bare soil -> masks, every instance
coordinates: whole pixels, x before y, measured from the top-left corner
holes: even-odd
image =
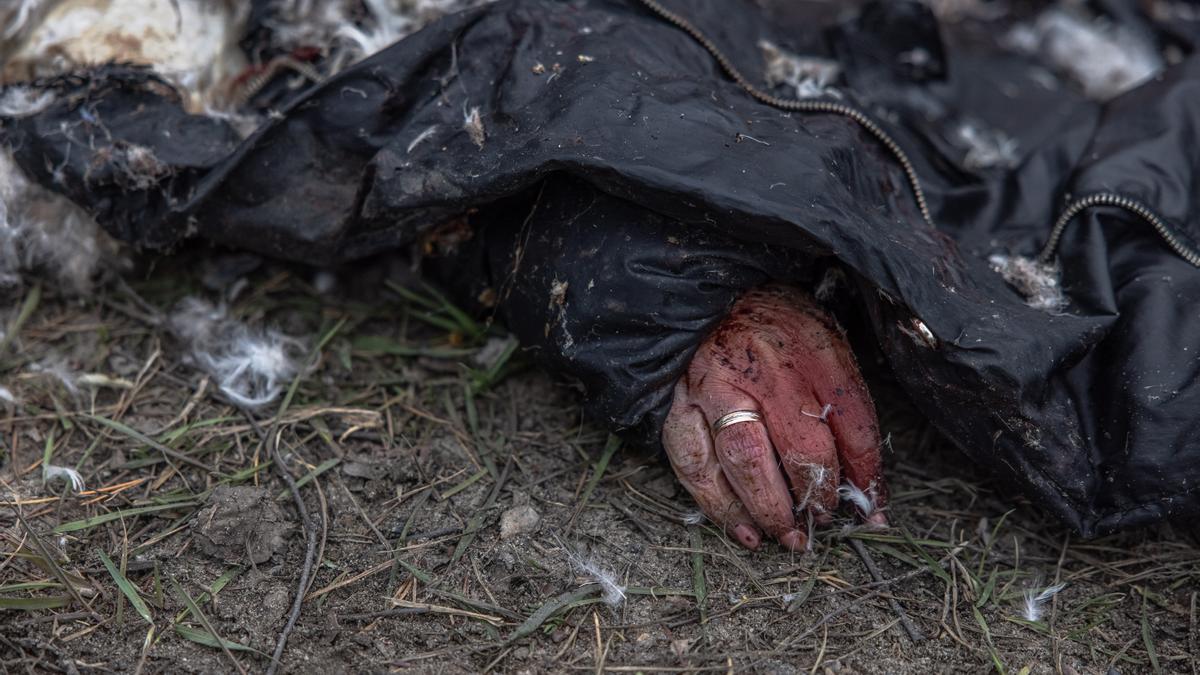
[[[16,401],[0,404],[0,665],[3,672],[262,672],[289,617],[311,540],[315,563],[279,672],[808,672],[841,673],[1016,672],[1197,672],[1200,548],[1177,525],[1148,528],[1096,541],[1080,541],[1007,488],[982,475],[925,423],[882,369],[870,378],[886,435],[891,529],[857,529],[847,513],[801,556],[770,546],[755,554],[739,549],[708,523],[686,525],[694,507],[658,455],[611,444],[606,433],[585,420],[576,390],[531,368],[520,351],[488,373],[471,362],[488,338],[446,327],[460,318],[395,294],[376,276],[342,274],[339,290],[319,294],[310,272],[271,264],[258,268],[230,307],[236,315],[305,336],[317,359],[290,397],[249,416],[226,402],[161,325],[161,314],[186,294],[214,295],[201,282],[212,259],[170,258],[82,300],[33,283],[4,299],[7,340],[0,350],[0,380]],[[1064,582],[1037,622],[1024,619],[1024,592]],[[42,482],[45,460],[79,470],[87,488],[77,495],[61,481]],[[275,456],[298,484],[308,528],[279,472]],[[596,572],[612,578],[608,603]]]

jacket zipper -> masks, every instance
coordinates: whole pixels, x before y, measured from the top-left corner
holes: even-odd
[[[1162,218],[1144,204],[1134,199],[1110,192],[1101,192],[1085,196],[1070,203],[1056,222],[1047,241],[1038,257],[1038,261],[1044,264],[1052,263],[1059,243],[1066,228],[1077,215],[1086,209],[1098,206],[1119,207],[1141,218],[1152,226],[1172,250],[1193,266],[1200,267],[1200,252],[1183,241],[1181,237],[1177,236]]]
[[[865,113],[854,107],[840,103],[816,100],[786,99],[774,96],[759,89],[748,80],[713,42],[689,21],[683,17],[667,9],[656,0],[636,0],[661,18],[687,33],[714,58],[722,70],[741,88],[756,100],[776,108],[789,111],[840,114],[856,122],[890,151],[903,169],[923,219],[931,228],[935,228],[925,195],[912,162],[896,141]]]
[[[895,140],[864,112],[852,106],[835,102],[816,100],[784,99],[767,93],[759,89],[744,76],[715,44],[687,19],[663,6],[656,0],[635,0],[656,15],[685,32],[701,46],[715,59],[719,66],[739,87],[756,100],[776,108],[789,111],[840,114],[857,123],[892,153],[905,174],[923,219],[929,227],[936,229],[920,180],[910,159]],[[1089,195],[1070,203],[1057,220],[1038,258],[1041,263],[1051,263],[1066,226],[1083,210],[1097,206],[1113,206],[1122,208],[1140,217],[1152,226],[1172,250],[1193,266],[1200,267],[1200,252],[1185,243],[1154,211],[1137,200],[1114,193],[1104,192]]]

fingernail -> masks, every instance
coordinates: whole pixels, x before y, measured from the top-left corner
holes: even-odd
[[[761,539],[759,534],[751,526],[744,524],[740,524],[734,528],[734,534],[738,541],[751,550],[755,550],[761,545]]]
[[[807,538],[803,533],[798,530],[793,530],[786,533],[780,537],[780,543],[786,548],[795,552],[804,552]]]
[[[888,527],[889,524],[885,514],[877,511],[866,518],[867,524],[880,527]]]

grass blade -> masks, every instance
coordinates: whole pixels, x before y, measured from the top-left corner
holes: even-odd
[[[301,478],[296,480],[295,484],[298,489],[302,487],[315,478],[318,477],[341,462],[340,458],[335,457],[326,460],[317,466],[307,474]],[[277,494],[276,499],[279,500],[285,499],[289,494],[291,488],[285,488]]]
[[[169,578],[177,595],[197,621],[202,624],[207,633],[206,637],[213,641],[213,646],[220,647],[234,665],[238,672],[244,675],[245,670],[230,651],[236,643],[225,640],[220,636],[192,598],[174,578]],[[183,636],[187,626],[176,625],[175,630]],[[204,634],[197,631],[198,634]]]
[[[975,606],[981,608],[985,606],[995,590],[998,568],[993,568],[986,582],[980,592],[978,599],[975,603]]]
[[[510,456],[499,478],[485,501],[470,520],[451,557],[451,564],[457,563],[467,549],[482,525],[486,513],[494,504],[506,482],[513,463],[513,458]]]
[[[62,588],[62,583],[45,581],[43,582],[30,582],[18,583],[0,586],[0,593],[33,590],[43,590],[49,588]]]
[[[438,302],[438,308],[449,316],[460,328],[463,333],[476,339],[482,336],[486,331],[485,327],[475,321],[469,314],[458,307],[439,291],[428,284],[423,284],[424,290],[435,298]]]
[[[489,473],[485,468],[481,470],[446,491],[440,495],[442,500],[447,499],[469,487]]]
[[[510,644],[535,632],[542,624],[559,611],[571,604],[602,592],[602,587],[597,584],[589,584],[582,587],[563,593],[547,602],[535,612],[506,638],[505,644]]]
[[[113,512],[62,524],[51,530],[57,534],[87,529],[118,519],[167,510],[193,506],[197,506],[198,502],[183,502],[151,505]]]
[[[231,640],[221,639],[219,641],[205,630],[195,628],[190,626],[182,625],[175,625],[174,630],[183,638],[201,645],[216,648],[221,648],[229,650],[244,651],[251,652],[266,656],[263,653],[250,647]]]
[[[215,580],[208,590],[201,593],[195,600],[197,604],[208,602],[226,586],[234,578],[243,571],[243,568],[235,566],[225,572]],[[178,624],[190,612],[186,608],[174,617],[174,623]]]
[[[324,348],[348,322],[348,317],[343,317],[321,335],[305,362],[305,366],[293,379],[284,396],[276,413],[272,432],[278,426],[279,421],[290,406],[293,400],[301,382],[314,367]],[[301,485],[297,483],[297,489]]]
[[[1141,617],[1140,619],[1142,639],[1149,658],[1152,671],[1156,675],[1162,672],[1159,662],[1156,648],[1152,633],[1152,629],[1150,625],[1147,613],[1147,598],[1145,593],[1143,593],[1143,599]]]
[[[814,588],[829,555],[831,548],[827,547],[814,568],[811,575],[805,581],[801,588],[787,603],[786,609],[790,612],[796,612],[810,596]]]
[[[34,284],[27,294],[19,310],[8,326],[6,331],[0,337],[0,357],[4,353],[11,341],[15,339],[22,326],[34,312],[40,302],[41,294],[41,284]]]
[[[606,444],[599,459],[595,465],[592,477],[590,478],[568,523],[570,526],[586,506],[592,494],[602,477],[615,452],[619,449],[622,443],[621,439],[613,434],[609,434]]]
[[[222,475],[211,467],[185,454],[173,449],[118,421],[95,415],[83,414],[88,418],[121,433],[146,446],[154,449],[166,456],[201,469],[207,474]]]
[[[485,370],[475,369],[468,369],[471,382],[468,392],[472,394],[479,394],[497,385],[507,375],[516,369],[512,363],[512,359],[519,346],[519,342],[512,338],[492,365]]]
[[[932,573],[947,584],[953,583],[949,575],[942,567],[924,548],[918,541],[913,538],[906,528],[900,528],[901,535],[906,543],[913,548],[921,559]]]
[[[989,655],[998,674],[1004,675],[1005,669],[994,646],[990,629],[982,613],[978,607],[972,605],[972,610],[977,622],[983,633],[988,649]]]
[[[447,347],[431,347],[415,346],[399,343],[390,337],[382,336],[362,336],[351,339],[351,347],[355,352],[406,357],[426,357],[446,359],[459,358],[465,358],[475,353],[475,349]]]
[[[72,599],[68,596],[54,596],[50,597],[24,598],[0,598],[0,610],[11,610],[28,611],[63,607],[69,604]]]
[[[106,569],[113,578],[119,588],[140,616],[148,623],[153,625],[153,620],[148,607],[138,592],[136,587],[120,572],[106,553],[102,550],[98,550],[99,558]]]

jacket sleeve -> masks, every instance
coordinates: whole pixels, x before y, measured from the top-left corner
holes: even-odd
[[[425,270],[463,302],[504,322],[538,364],[582,385],[589,412],[604,424],[643,445],[655,446],[677,382],[698,346],[742,292],[773,278],[803,276],[803,269],[763,245],[734,241],[700,224],[682,223],[605,193],[580,180],[554,176],[520,196],[435,231],[425,245]],[[792,251],[792,260],[804,257]]]

